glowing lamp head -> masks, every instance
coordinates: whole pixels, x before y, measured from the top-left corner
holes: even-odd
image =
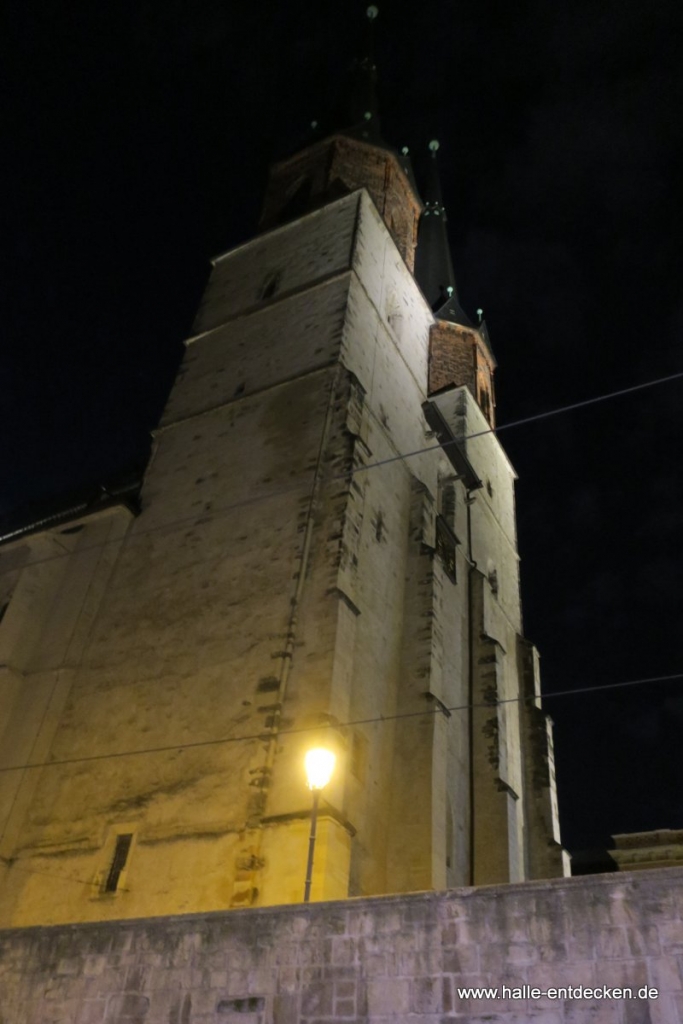
[[[314,790],[319,790],[323,788],[329,783],[334,769],[336,758],[333,752],[324,748],[315,748],[308,751],[305,757],[305,766],[309,789]]]

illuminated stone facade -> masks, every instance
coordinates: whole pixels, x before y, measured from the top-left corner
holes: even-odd
[[[137,917],[294,902],[302,898],[311,802],[302,767],[304,751],[320,739],[338,752],[338,768],[322,799],[312,896],[320,900],[562,875],[548,722],[539,707],[537,655],[521,634],[512,468],[494,434],[484,434],[490,414],[465,378],[429,397],[430,346],[435,320],[411,273],[417,202],[397,164],[384,178],[392,201],[360,188],[330,200],[216,259],[187,351],[158,430],[136,514],[121,504],[8,538],[0,551],[6,610],[0,626],[0,767],[14,769],[0,774],[0,924],[7,926]],[[265,208],[276,210],[277,173]]]
[[[614,836],[615,849],[610,850],[610,855],[617,864],[620,871],[650,870],[655,868],[672,866],[683,867],[683,830],[660,829],[647,832],[622,834]]]

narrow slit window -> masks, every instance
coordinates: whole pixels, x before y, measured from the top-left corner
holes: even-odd
[[[454,482],[449,480],[443,480],[439,482],[438,502],[439,506],[438,511],[442,516],[448,526],[451,530],[455,530],[456,512],[456,492]]]
[[[456,567],[456,547],[458,542],[452,530],[442,515],[437,515],[436,524],[436,553],[439,558],[448,577],[453,583],[457,582]]]
[[[266,301],[272,298],[276,293],[279,288],[282,274],[279,270],[268,274],[261,286],[260,291],[260,297],[261,301]]]
[[[128,858],[133,837],[132,834],[121,834],[116,837],[116,843],[112,862],[106,880],[104,888],[104,892],[116,892],[118,888],[120,877],[126,865]]]

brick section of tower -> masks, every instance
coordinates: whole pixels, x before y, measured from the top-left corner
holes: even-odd
[[[342,135],[335,135],[275,165],[272,169],[264,203],[261,227],[268,228],[300,216],[307,211],[362,187],[366,188],[392,236],[408,268],[413,271],[419,218],[423,208],[392,150]]]
[[[447,321],[437,320],[430,330],[429,393],[434,394],[447,387],[466,385],[479,405],[491,427],[495,427],[495,399],[493,385],[493,362],[478,331]]]

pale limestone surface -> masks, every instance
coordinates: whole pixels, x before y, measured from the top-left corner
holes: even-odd
[[[523,667],[532,655],[522,637],[514,515],[514,472],[493,434],[467,440],[487,424],[467,388],[455,388],[437,399],[483,487],[469,493],[425,421],[431,313],[368,194],[361,190],[218,259],[160,427],[141,493],[142,513],[133,519],[123,509],[89,520],[77,536],[56,528],[2,547],[0,574],[13,594],[1,628],[7,764],[59,762],[4,777],[9,815],[2,853],[6,877],[0,896],[0,922],[21,925],[173,913],[298,900],[302,889],[310,799],[301,767],[305,748],[319,738],[334,744],[340,764],[323,802],[313,893],[316,899],[444,887],[562,873],[544,716],[538,707],[515,703],[519,695],[538,693],[537,671]],[[453,488],[454,581],[435,552],[436,515],[446,487]],[[118,834],[135,836],[118,892],[102,892]]]
[[[608,851],[620,870],[627,871],[651,869],[655,867],[683,866],[683,829],[660,829],[647,832],[621,834],[613,836],[615,849]]]

